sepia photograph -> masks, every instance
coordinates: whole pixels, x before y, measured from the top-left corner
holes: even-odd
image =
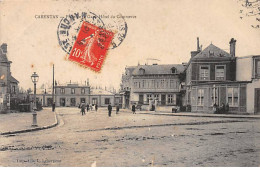
[[[101,0],[0,0],[0,167],[210,167],[260,167],[260,0]]]

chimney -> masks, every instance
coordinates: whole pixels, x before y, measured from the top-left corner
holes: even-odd
[[[1,48],[4,54],[8,53],[7,52],[7,45],[8,44],[4,43],[1,45]]]
[[[230,53],[231,57],[235,57],[235,53],[236,41],[234,38],[232,38],[229,43],[230,45]]]
[[[197,37],[197,50],[195,51],[191,51],[191,58],[192,58],[198,54],[201,50],[199,43],[199,37]]]
[[[198,36],[197,39],[197,51],[200,51],[199,38]]]
[[[89,86],[89,78],[87,78],[87,86]]]

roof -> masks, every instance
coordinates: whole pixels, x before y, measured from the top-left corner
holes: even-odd
[[[212,44],[211,44],[202,51],[192,58],[192,59],[207,58],[216,58],[231,57],[231,55],[225,51],[216,46]]]
[[[15,83],[19,83],[18,79],[17,81],[12,75],[10,78],[10,82]]]
[[[173,74],[171,69],[174,68],[175,68],[177,72],[175,73],[178,74],[184,71],[185,67],[184,65],[180,64],[169,64],[167,65],[142,65],[136,66],[133,72],[133,75],[141,75],[140,71],[138,70],[143,69],[144,69],[144,73],[145,75],[160,74]]]

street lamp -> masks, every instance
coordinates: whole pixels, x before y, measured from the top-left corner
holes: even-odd
[[[37,120],[36,105],[36,83],[38,82],[39,76],[35,73],[37,72],[34,72],[31,77],[31,79],[34,84],[34,96],[33,111],[33,122],[32,126],[39,126],[37,124]]]

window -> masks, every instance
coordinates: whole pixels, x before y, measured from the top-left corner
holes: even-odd
[[[141,82],[139,82],[139,86],[137,87],[141,88]]]
[[[134,87],[137,88],[137,82],[134,82]]]
[[[73,88],[71,88],[71,94],[75,94],[75,89]]]
[[[176,94],[169,94],[168,97],[168,104],[176,104]]]
[[[218,104],[218,88],[214,87],[212,89],[211,97],[212,101],[211,105],[213,106],[215,103]]]
[[[254,76],[259,78],[260,76],[260,60],[255,60],[255,75],[257,76]]]
[[[172,69],[171,67],[171,73],[175,74],[176,72],[177,74],[177,70],[174,66]]]
[[[16,94],[16,87],[14,86],[12,87],[13,91],[13,94]]]
[[[203,106],[204,102],[204,89],[198,89],[198,101],[197,101],[199,106]]]
[[[174,86],[174,81],[172,80],[170,80],[170,88],[173,88]]]
[[[61,94],[64,94],[65,93],[65,89],[63,88],[61,88],[60,91]]]
[[[164,88],[164,84],[165,80],[161,80],[161,88]]]
[[[143,75],[145,72],[146,71],[142,68],[139,69],[139,74]]]
[[[105,104],[110,104],[110,98],[105,98]]]
[[[83,103],[85,103],[85,98],[80,98],[80,102]]]
[[[81,90],[81,94],[85,94],[85,88],[82,88]]]
[[[152,80],[152,87],[155,88],[155,80]]]
[[[187,97],[187,104],[189,104],[190,106],[191,102],[191,91],[189,89]]]
[[[147,94],[147,101],[148,103],[151,98],[152,100],[152,95],[151,94]]]
[[[142,83],[142,88],[146,87],[145,86],[145,80],[143,80]]]
[[[70,106],[76,106],[76,99],[75,98],[71,98],[70,101]]]
[[[224,65],[222,66],[216,66],[215,73],[215,80],[225,80],[225,66]]]
[[[201,66],[200,69],[200,80],[209,80],[209,66]]]
[[[228,97],[227,95],[228,99],[228,102],[229,106],[238,106],[238,99],[239,101],[238,96],[238,94],[239,88],[235,87],[233,88],[229,87],[231,88],[227,88]]]
[[[154,94],[154,98],[157,99],[159,99],[159,94]]]

